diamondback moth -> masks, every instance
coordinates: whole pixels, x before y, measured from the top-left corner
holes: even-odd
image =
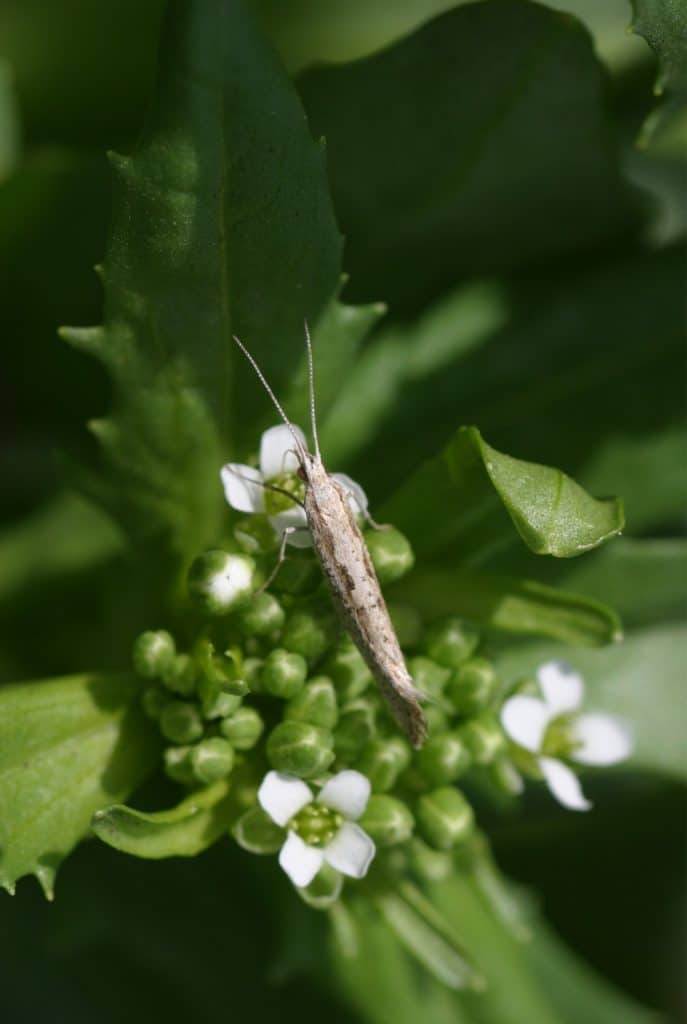
[[[233,338],[252,366],[283,421],[291,432],[299,465],[299,473],[305,484],[304,502],[291,495],[292,500],[303,505],[314,549],[328,584],[336,611],[367,664],[394,716],[415,749],[421,748],[427,734],[427,723],[420,704],[423,695],[415,686],[409,673],[363,536],[349,503],[347,492],[329,474],[321,458],[316,420],[312,346],[307,322],[305,332],[307,349],[311,427],[315,452],[311,453],[303,444],[255,360],[238,338]],[[283,560],[288,534],[297,528],[289,527],[284,531],[277,566],[264,586],[268,586]]]

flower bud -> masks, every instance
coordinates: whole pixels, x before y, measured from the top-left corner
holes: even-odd
[[[246,555],[232,554],[217,549],[205,553],[195,559],[189,570],[187,580],[190,595],[201,611],[210,616],[218,616],[225,615],[247,600],[252,594],[255,571],[255,564],[252,558]]]
[[[414,871],[423,879],[429,882],[443,881],[451,876],[455,869],[453,854],[433,849],[416,836],[409,845],[410,863]]]
[[[392,527],[379,530],[366,530],[365,541],[380,583],[384,584],[393,582],[407,573],[414,565],[414,554],[409,541],[400,531]]]
[[[133,649],[133,662],[134,668],[138,675],[148,679],[161,677],[173,664],[175,656],[175,643],[171,634],[163,630],[144,632],[137,637]]]
[[[264,693],[264,688],[262,681],[262,672],[264,664],[264,659],[257,657],[248,657],[243,659],[241,674],[247,686],[250,693]]]
[[[156,720],[160,718],[162,711],[168,702],[172,699],[163,686],[155,683],[151,683],[146,686],[142,692],[141,701],[143,710],[147,717]]]
[[[195,777],[199,781],[206,784],[210,784],[226,777],[231,773],[234,763],[234,751],[230,743],[221,737],[213,737],[203,740],[192,748],[191,757],[191,763]]]
[[[202,637],[196,644],[194,650],[195,661],[205,681],[203,685],[199,682],[198,687],[200,691],[203,686],[206,693],[209,687],[214,692],[222,692],[239,696],[245,695],[248,691],[248,685],[243,676],[243,669],[241,651],[237,648],[220,652],[216,651],[212,642],[206,637]]]
[[[272,854],[279,851],[285,840],[285,831],[277,826],[261,807],[255,807],[246,811],[235,823],[232,829],[232,835],[240,847],[254,854]]]
[[[304,658],[298,654],[291,653],[278,647],[272,651],[265,660],[262,670],[262,682],[265,692],[275,697],[289,699],[295,696],[303,687],[307,674],[307,664]]]
[[[495,671],[491,663],[483,658],[472,658],[461,666],[454,674],[447,688],[447,696],[456,713],[467,717],[477,714],[486,708],[492,699],[495,690],[496,676]]]
[[[448,729],[449,725],[448,717],[445,711],[437,704],[428,703],[423,705],[424,712],[428,730],[430,736],[444,732]]]
[[[334,739],[336,754],[346,763],[353,763],[364,749],[377,734],[376,717],[377,710],[374,702],[366,701],[364,697],[357,700],[350,702],[340,712],[339,721],[334,733]]]
[[[264,592],[254,596],[250,601],[237,612],[237,618],[240,629],[246,636],[268,636],[277,632],[281,629],[284,623],[285,613],[278,599],[270,593]]]
[[[479,633],[475,626],[465,620],[453,617],[441,620],[432,624],[426,631],[426,648],[428,656],[439,664],[452,669],[458,668],[473,655],[479,641]]]
[[[342,876],[328,864],[324,863],[311,883],[306,888],[296,888],[296,891],[307,905],[314,909],[325,910],[332,906],[339,898],[343,882]]]
[[[444,733],[429,737],[422,749],[417,753],[415,758],[418,769],[430,785],[440,786],[453,781],[465,773],[471,762],[471,758],[467,745],[459,733],[454,731]]]
[[[252,514],[238,520],[234,526],[233,533],[235,539],[241,550],[250,555],[265,555],[277,551],[279,546],[279,537],[265,516]]]
[[[410,763],[411,757],[411,751],[409,745],[399,736],[395,736],[388,739],[381,739],[373,740],[365,749],[356,764],[356,768],[368,777],[373,792],[378,793],[386,792],[393,788],[400,775]]]
[[[316,777],[327,769],[334,759],[333,740],[331,733],[314,725],[302,721],[288,720],[282,722],[274,728],[267,740],[266,753],[271,765],[275,770],[307,778]]]
[[[499,724],[493,715],[485,713],[478,718],[473,718],[460,727],[458,731],[469,751],[475,764],[484,765],[491,763],[505,749],[506,741]]]
[[[172,663],[163,673],[162,678],[167,689],[181,696],[191,696],[195,692],[197,672],[195,664],[187,654],[177,654]]]
[[[444,689],[451,675],[450,670],[423,656],[418,656],[409,660],[407,666],[415,685],[432,700],[440,700]]]
[[[281,644],[288,651],[299,654],[312,664],[318,660],[335,643],[338,633],[338,625],[334,614],[327,609],[320,608],[311,610],[301,608],[292,610],[287,617],[281,637]]]
[[[505,756],[497,756],[490,766],[490,776],[496,787],[503,793],[511,797],[519,795],[523,792],[524,786],[523,780],[518,770],[511,760]]]
[[[327,659],[323,671],[333,680],[341,701],[352,700],[362,694],[372,681],[372,676],[362,656],[350,638],[346,635],[339,643],[336,649]]]
[[[387,605],[389,614],[400,644],[403,648],[417,646],[421,640],[423,627],[421,614],[411,605],[393,602]]]
[[[193,749],[191,746],[172,746],[165,749],[163,757],[164,761],[164,768],[166,775],[174,781],[185,785],[189,785],[193,784],[197,781],[194,774],[191,759],[191,753]]]
[[[417,805],[417,817],[418,825],[426,841],[438,850],[448,850],[468,837],[473,829],[474,819],[472,808],[461,792],[452,787],[442,787],[420,798]]]
[[[181,744],[190,744],[201,738],[203,734],[203,724],[199,709],[196,704],[181,700],[171,700],[162,711],[160,719],[160,725],[163,735],[174,743]]]
[[[226,717],[233,714],[241,707],[242,697],[226,691],[221,684],[206,677],[202,677],[198,685],[198,696],[200,700],[203,716],[206,720],[213,720]]]
[[[365,811],[359,823],[375,842],[381,846],[389,846],[404,842],[411,836],[414,828],[414,818],[406,804],[391,796],[384,794],[375,794],[370,797]]]
[[[264,726],[261,716],[254,708],[243,706],[221,722],[220,731],[236,750],[248,750],[255,746],[261,736]]]
[[[328,730],[332,730],[338,721],[338,708],[336,694],[333,684],[330,679],[325,676],[318,676],[311,679],[298,694],[289,701],[285,713],[285,718],[307,722]]]

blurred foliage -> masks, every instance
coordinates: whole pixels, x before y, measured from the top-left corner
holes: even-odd
[[[222,307],[220,267],[234,259],[246,290],[278,287],[284,297],[271,322],[248,325],[294,416],[304,416],[301,311],[313,314],[325,354],[318,363],[326,457],[359,478],[378,503],[450,441],[459,423],[476,423],[489,444],[523,459],[561,467],[592,493],[624,496],[628,536],[575,562],[538,559],[535,589],[518,590],[515,621],[543,601],[558,629],[615,631],[599,600],[620,612],[629,636],[624,645],[567,654],[587,675],[594,701],[641,723],[633,772],[589,781],[598,809],[583,820],[552,808],[543,794],[529,794],[522,814],[506,818],[481,809],[503,868],[539,890],[556,930],[602,973],[642,1001],[680,1018],[683,895],[685,503],[683,333],[685,119],[681,70],[687,65],[679,2],[635,2],[635,28],[660,55],[667,101],[650,113],[655,63],[643,39],[624,31],[632,12],[624,0],[549,4],[579,16],[593,35],[594,49],[577,22],[517,0],[467,7],[434,0],[333,3],[262,1],[259,13],[304,100],[315,134],[327,134],[332,212],[321,154],[311,145],[311,189],[320,195],[320,221],[301,227],[298,273],[288,264],[272,227],[246,264],[238,258],[275,183],[243,171],[225,221],[232,231],[218,240],[212,180],[205,181],[207,228],[192,255],[207,301],[197,337],[209,339],[219,322],[245,331],[251,310]],[[0,6],[0,301],[4,372],[0,384],[0,468],[3,474],[0,544],[0,676],[10,680],[126,666],[135,631],[162,616],[162,600],[112,522],[92,505],[66,492],[55,449],[72,465],[97,459],[82,423],[110,408],[110,385],[100,365],[54,338],[57,325],[101,322],[101,287],[91,268],[104,254],[113,193],[104,148],[129,149],[141,130],[155,74],[162,4],[4,1]],[[229,1007],[239,1017],[350,1020],[353,1006],[363,1019],[418,1020],[622,1022],[654,1019],[601,982],[538,922],[533,945],[518,944],[467,882],[431,883],[427,894],[456,912],[455,928],[468,928],[497,980],[488,996],[457,999],[422,972],[371,907],[354,904],[363,954],[342,963],[337,1002],[323,921],[291,896],[276,869],[222,842],[197,861],[145,864],[89,842],[62,868],[57,905],[48,908],[30,882],[0,902],[8,1013],[20,1024],[49,1016],[78,1020],[215,1019]],[[269,142],[245,128],[235,89],[247,74],[208,40],[213,66],[198,68],[201,40],[179,38],[198,79],[193,139],[166,125],[191,162],[198,137],[219,149],[221,128],[262,152]],[[246,446],[268,414],[243,364],[225,350],[218,364],[196,365],[222,415],[230,362],[239,367],[237,428],[180,452],[177,434],[162,440],[193,474]],[[513,592],[505,581],[533,575],[531,555],[504,531],[470,563],[466,544],[456,544],[426,568],[425,589],[439,606],[449,573],[475,601],[469,574],[487,566],[491,602]],[[187,223],[185,183],[168,206],[144,188],[134,161],[126,208],[172,235]],[[106,324],[130,316],[137,289],[153,272],[151,249],[127,266],[114,245],[110,255],[120,293],[106,302]],[[502,619],[493,623],[505,683],[560,647],[504,640]],[[390,315],[351,361],[382,310],[340,306],[337,218],[347,238],[342,268],[352,275],[346,296],[391,302]],[[308,141],[294,90],[280,115],[284,161],[295,138]],[[150,321],[171,302],[183,304],[183,286],[153,281]],[[262,97],[286,93],[277,61],[266,56]],[[160,355],[153,343],[142,357],[154,388],[160,383]],[[152,807],[175,800],[156,782],[140,799]],[[154,180],[166,169],[148,135],[147,168]],[[67,755],[53,785],[63,793],[73,768]],[[90,792],[66,809],[85,821]],[[218,528],[219,506],[209,527],[193,520],[198,539]],[[305,282],[310,298],[292,302],[295,277]],[[121,208],[114,236],[121,241],[130,227]],[[545,586],[562,585],[578,598],[554,597]],[[4,693],[30,702],[31,686]],[[130,781],[107,791],[110,802],[131,787]],[[299,196],[284,195],[286,211],[298,209]],[[633,144],[647,114],[641,153]],[[133,435],[148,412],[142,402]]]

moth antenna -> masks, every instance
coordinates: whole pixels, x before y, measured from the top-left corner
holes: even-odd
[[[290,432],[296,445],[297,452],[299,456],[305,456],[304,448],[302,442],[296,433],[291,423],[256,361],[237,336],[233,336],[233,340],[237,344],[252,366],[263,386]]]
[[[307,320],[304,321],[308,362],[309,395],[310,403],[310,408],[311,426],[316,457],[321,462],[321,458],[317,431],[316,414],[314,380],[313,356],[311,339]]]

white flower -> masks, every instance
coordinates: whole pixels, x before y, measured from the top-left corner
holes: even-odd
[[[234,463],[227,463],[221,470],[221,477],[227,502],[238,512],[265,514],[265,483],[291,474],[295,480],[279,482],[287,490],[294,490],[299,463],[294,448],[294,438],[286,425],[278,425],[267,430],[262,434],[260,448],[260,468]],[[287,526],[302,528],[288,536],[288,543],[297,547],[309,547],[311,543],[304,510],[300,505],[294,503],[269,517],[269,521],[280,535]],[[351,507],[356,514],[367,511],[368,502],[363,489],[354,481],[343,473],[330,475],[341,484],[348,494]],[[299,427],[294,426],[293,430],[307,449],[305,436]]]
[[[632,740],[626,727],[614,717],[602,713],[576,714],[583,700],[584,684],[583,678],[564,662],[553,661],[543,664],[537,671],[537,678],[543,699],[525,695],[516,695],[505,701],[501,711],[501,723],[506,733],[513,742],[534,755],[549,790],[560,803],[573,810],[588,810],[592,804],[585,798],[576,775],[564,762],[550,755],[558,747],[566,758],[583,765],[610,765],[626,759],[632,751]]]
[[[376,851],[374,841],[354,822],[364,813],[370,794],[370,784],[366,776],[354,770],[343,770],[328,780],[315,799],[308,783],[295,776],[274,771],[267,772],[258,792],[258,802],[274,822],[288,832],[279,856],[279,863],[296,887],[307,887],[325,862],[344,875],[359,879],[365,876]]]

